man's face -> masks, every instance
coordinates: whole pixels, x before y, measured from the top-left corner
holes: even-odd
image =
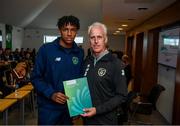
[[[22,62],[18,63],[15,69],[19,76],[23,76],[23,78],[26,74],[26,67],[27,67],[25,62]]]
[[[62,39],[63,44],[68,45],[72,45],[73,42],[75,38],[77,33],[77,29],[76,26],[69,24],[68,25],[64,25],[63,27],[59,29]]]
[[[90,44],[92,49],[96,56],[97,55],[101,53],[101,52],[105,51],[106,47],[106,39],[107,39],[101,27],[96,26],[92,28],[90,34],[89,38],[90,36]]]

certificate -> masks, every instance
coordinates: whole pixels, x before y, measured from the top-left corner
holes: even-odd
[[[84,113],[83,110],[84,108],[88,108],[92,107],[92,103],[90,94],[88,85],[87,78],[85,77],[76,79],[70,80],[68,80],[63,82],[65,91],[65,95],[69,97],[69,99],[67,101],[69,112],[69,113],[71,117],[74,116],[79,115]]]

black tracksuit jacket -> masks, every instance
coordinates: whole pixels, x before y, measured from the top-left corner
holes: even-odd
[[[126,80],[124,71],[122,67],[122,62],[111,54],[112,53],[109,53],[105,55],[94,65],[94,58],[93,56],[86,58],[84,66],[84,76],[87,76],[89,87],[93,105],[93,107],[96,107],[96,115],[90,118],[84,118],[84,123],[88,125],[94,124],[99,125],[103,124],[104,125],[117,125],[117,118],[116,111],[118,106],[126,99],[127,91]]]

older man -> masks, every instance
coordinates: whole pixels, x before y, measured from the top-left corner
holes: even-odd
[[[125,99],[127,94],[127,90],[125,76],[124,70],[122,68],[121,61],[114,57],[107,49],[107,44],[108,40],[107,35],[107,29],[105,25],[101,23],[97,22],[91,25],[88,30],[89,39],[92,50],[93,55],[89,57],[85,60],[84,71],[84,76],[87,76],[90,92],[93,104],[93,108],[85,108],[84,111],[86,113],[81,115],[84,117],[84,122],[86,125],[90,125],[94,124],[99,125],[103,124],[104,125],[111,125],[118,124],[118,122],[116,112],[117,108]]]

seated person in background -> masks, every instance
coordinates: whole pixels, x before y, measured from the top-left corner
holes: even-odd
[[[18,83],[18,87],[21,86],[19,87],[23,86],[25,81],[26,81],[26,77],[28,70],[28,64],[26,62],[22,61],[23,62],[18,63],[14,69],[5,71],[4,74],[3,80],[4,86],[2,86],[3,96],[5,96],[9,94],[14,91]]]
[[[34,67],[33,66],[33,60],[31,55],[28,51],[25,55],[25,59],[28,63],[30,68]]]
[[[3,62],[4,61],[3,50],[4,49],[0,48],[0,62]]]
[[[124,64],[124,69],[127,82],[127,86],[128,85],[132,77],[131,68],[131,66],[129,62],[129,57],[127,55],[123,55],[122,58],[122,60]]]
[[[18,63],[16,67],[14,67],[16,68],[12,70],[16,73],[17,73],[17,77],[20,78],[24,78],[26,74],[26,71],[27,67],[28,67],[26,62],[22,62]]]
[[[17,84],[18,82],[20,85],[18,86],[22,86],[22,83],[20,82],[24,82],[28,81],[27,75],[29,74],[29,65],[27,61],[23,61],[19,63],[18,63],[14,69],[13,69],[12,73],[14,78],[15,78]]]
[[[4,97],[2,97],[3,95],[2,91],[1,90],[0,93],[0,99]]]

